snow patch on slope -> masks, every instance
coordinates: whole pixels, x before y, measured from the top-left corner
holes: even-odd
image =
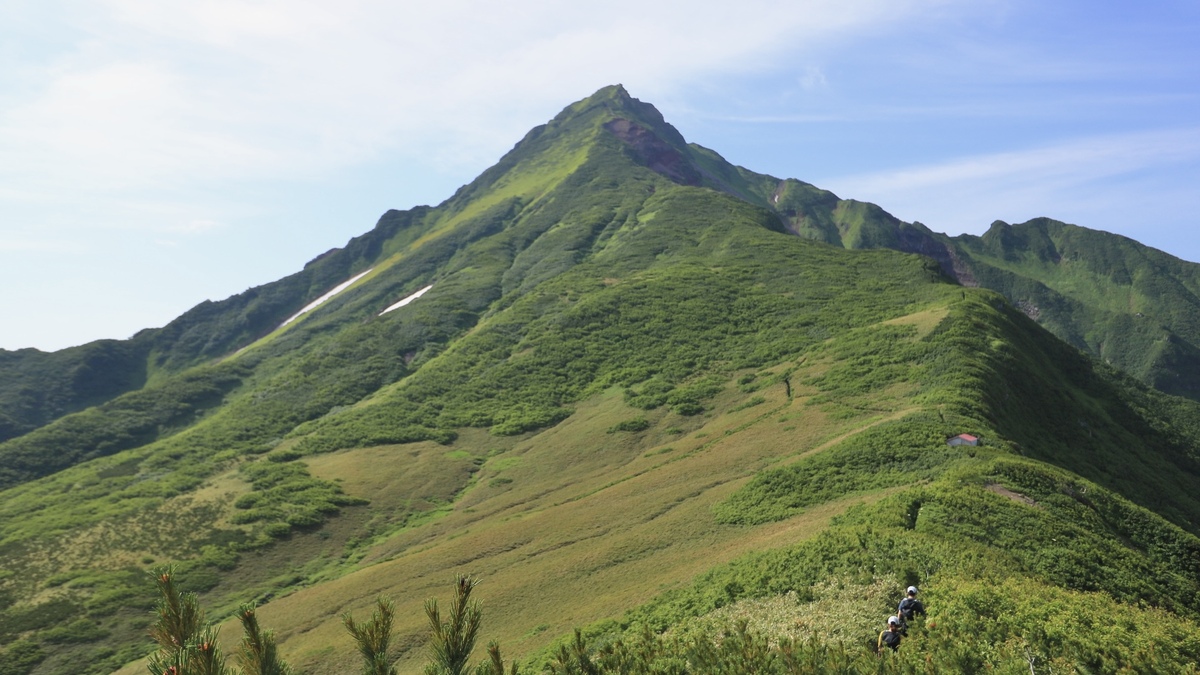
[[[381,316],[396,309],[403,307],[420,297],[432,288],[432,285],[428,285],[409,296],[392,305],[380,312],[379,316]]]
[[[338,294],[369,273],[374,269],[371,268],[338,285],[300,310],[281,324],[278,328],[283,328],[297,319],[306,313],[312,310]]]

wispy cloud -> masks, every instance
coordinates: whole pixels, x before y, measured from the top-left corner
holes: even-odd
[[[1067,119],[1078,115],[1079,108],[1132,107],[1152,108],[1200,103],[1200,94],[1183,93],[1161,94],[1121,93],[1100,94],[1092,93],[1058,95],[1054,101],[1038,101],[1035,105],[1025,98],[1006,101],[991,99],[945,101],[923,105],[884,104],[873,101],[848,107],[842,102],[817,102],[811,105],[813,111],[797,114],[764,113],[749,115],[724,115],[698,110],[692,111],[692,116],[706,120],[755,124],[804,124],[830,122],[854,123],[893,122],[897,120],[932,121],[975,119],[1040,120]],[[802,81],[800,87],[807,90],[829,87],[827,80],[817,87],[805,87]],[[828,108],[833,108],[833,112],[822,112]]]
[[[271,200],[316,204],[311,185],[354,182],[377,164],[399,173],[393,181],[417,180],[402,171],[467,176],[493,161],[533,125],[542,123],[567,103],[610,83],[623,82],[635,95],[663,106],[725,75],[759,72],[845,39],[922,19],[929,8],[975,6],[965,0],[808,0],[802,3],[750,0],[736,6],[709,0],[614,0],[601,6],[557,0],[407,2],[291,0],[210,0],[176,3],[153,0],[52,1],[20,4],[0,27],[5,65],[0,74],[0,239],[4,253],[30,249],[34,242],[77,241],[89,260],[125,259],[108,248],[116,238],[127,248],[144,243],[175,254],[152,286],[162,306],[181,312],[197,293],[194,279],[171,277],[189,264],[209,270],[212,263],[194,261],[196,246],[171,246],[201,233],[212,250],[218,237],[240,238],[226,253],[250,248],[249,223],[262,227],[263,215],[283,213]],[[48,345],[78,338],[9,335],[36,320],[7,321],[3,343]],[[102,317],[87,323],[94,335],[120,335],[169,319],[170,313],[130,325],[109,328]],[[93,284],[58,270],[73,299],[84,303]],[[0,264],[13,279],[33,273],[17,255]],[[288,219],[290,239],[272,248],[272,255],[302,236],[300,224]],[[826,73],[810,69],[800,78],[811,87],[821,87]],[[137,306],[152,306],[144,283],[137,286]],[[57,302],[29,298],[27,314]],[[265,262],[252,260],[255,275],[264,275]],[[321,203],[330,215],[343,209]],[[264,280],[252,275],[241,287]],[[403,199],[380,208],[412,204]]]
[[[785,5],[758,0],[734,9],[724,4],[618,0],[600,8],[565,2],[449,2],[420,5],[364,0],[333,5],[313,0],[245,2],[164,3],[145,0],[107,0],[85,16],[73,32],[87,36],[39,63],[13,64],[43,79],[43,86],[5,104],[0,116],[0,175],[50,193],[57,182],[68,181],[78,190],[133,190],[209,180],[315,175],[386,152],[428,153],[432,144],[449,158],[494,153],[549,110],[605,84],[620,80],[647,96],[664,92],[691,78],[761,66],[765,57],[869,26],[894,21],[944,1],[823,0]],[[48,2],[45,20],[70,24],[73,14]],[[807,86],[821,86],[825,76],[814,68],[802,77]]]
[[[9,253],[27,253],[34,252],[49,253],[78,252],[82,247],[76,242],[60,239],[23,238],[6,236],[0,239],[0,252]]]
[[[851,185],[859,191],[894,192],[916,189],[944,189],[986,181],[990,184],[1023,184],[1050,187],[1090,182],[1099,178],[1134,172],[1144,168],[1200,158],[1200,128],[1194,128],[1091,137],[1045,147],[955,159],[942,163],[843,178],[838,182]]]
[[[1042,215],[1061,218],[1087,214],[1095,219],[1081,224],[1119,229],[1122,219],[1128,227],[1147,217],[1144,197],[1137,191],[1150,187],[1137,177],[1144,171],[1165,169],[1175,165],[1200,162],[1200,127],[1089,137],[1026,150],[957,158],[943,162],[859,175],[823,178],[820,183],[844,196],[873,201],[908,220],[918,220],[953,233],[979,230],[995,219],[1019,220]],[[1157,186],[1169,192],[1172,186]]]

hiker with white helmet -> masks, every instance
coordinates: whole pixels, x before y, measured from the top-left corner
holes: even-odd
[[[913,619],[917,614],[924,615],[925,609],[921,601],[916,599],[918,589],[914,586],[907,587],[907,597],[901,600],[898,607],[897,618],[906,622]]]
[[[899,618],[895,616],[889,616],[887,622],[888,626],[887,630],[881,632],[878,639],[877,648],[877,652],[882,654],[885,647],[889,648],[894,651],[898,650],[902,639],[901,628],[901,622]]]

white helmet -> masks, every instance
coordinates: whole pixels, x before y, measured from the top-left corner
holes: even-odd
[[[918,589],[914,586],[909,586],[907,589],[907,593],[913,595],[917,594],[918,593]]]

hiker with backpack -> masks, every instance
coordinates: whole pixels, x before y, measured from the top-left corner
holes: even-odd
[[[918,591],[915,586],[909,586],[907,590],[907,596],[900,601],[895,618],[899,620],[900,625],[899,632],[904,636],[908,635],[909,622],[919,614],[923,616],[925,612],[924,606],[916,597]]]
[[[906,623],[919,614],[925,616],[925,609],[922,602],[916,599],[919,590],[914,586],[907,587],[907,597],[901,600],[898,607],[897,617]]]
[[[901,628],[901,622],[899,618],[895,616],[889,616],[887,622],[888,628],[880,633],[877,644],[877,652],[882,655],[884,652],[885,647],[894,651],[898,650],[902,639]]]

